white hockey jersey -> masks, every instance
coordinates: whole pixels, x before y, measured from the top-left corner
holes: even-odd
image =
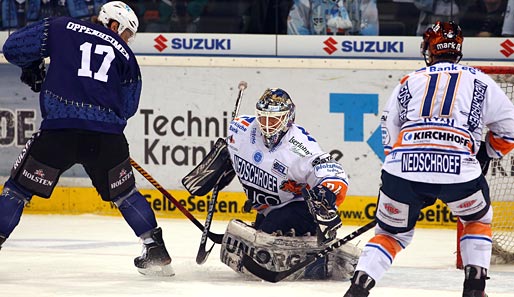
[[[476,178],[481,174],[481,168],[475,156],[478,151],[485,126],[490,130],[485,138],[488,153],[490,157],[500,158],[514,148],[514,106],[499,86],[489,76],[474,68],[452,63],[438,63],[411,73],[403,78],[390,97],[381,117],[382,139],[386,155],[383,169],[389,173],[409,180],[430,183],[440,183],[444,184],[466,182]]]
[[[293,124],[277,145],[271,150],[265,146],[256,116],[239,116],[229,126],[227,142],[233,166],[248,198],[252,203],[253,208],[264,214],[274,209],[279,208],[293,201],[303,200],[301,193],[302,187],[307,186],[313,187],[320,184],[325,185],[337,195],[337,206],[341,203],[346,194],[348,183],[346,174],[341,165],[333,160],[330,154],[323,151],[314,138],[310,136],[304,128]]]

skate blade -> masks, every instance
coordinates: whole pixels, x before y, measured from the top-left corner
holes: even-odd
[[[146,276],[161,277],[171,277],[175,275],[175,273],[170,263],[169,265],[159,266],[151,266],[147,268],[138,268],[138,272]]]

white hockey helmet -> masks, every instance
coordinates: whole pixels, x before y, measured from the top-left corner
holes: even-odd
[[[294,122],[295,118],[295,106],[287,92],[279,88],[273,88],[271,89],[267,89],[256,104],[256,114],[260,129],[265,141],[265,145],[270,149],[277,145],[281,138]]]
[[[120,36],[125,30],[129,30],[132,34],[130,38],[129,37],[129,42],[133,41],[137,32],[139,23],[138,19],[135,13],[128,5],[121,1],[112,1],[104,4],[101,8],[98,16],[98,20],[106,27],[108,27],[111,20],[115,20],[119,23],[118,32],[117,32]]]

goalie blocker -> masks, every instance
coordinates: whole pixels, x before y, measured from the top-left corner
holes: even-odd
[[[228,225],[223,239],[220,253],[221,261],[238,273],[250,278],[257,278],[244,268],[242,262],[243,253],[249,255],[258,263],[267,269],[274,271],[283,271],[288,270],[295,264],[304,260],[310,255],[315,255],[325,247],[318,245],[316,236],[276,236],[259,231],[239,220],[231,220]],[[361,252],[359,248],[351,244],[347,243],[311,264],[289,276],[285,280],[318,279],[347,280],[351,278]]]
[[[231,182],[235,175],[230,159],[230,155],[228,151],[226,141],[222,138],[218,138],[214,146],[202,161],[189,173],[182,179],[182,183],[191,195],[198,196],[203,196],[210,192],[217,183],[219,192]]]

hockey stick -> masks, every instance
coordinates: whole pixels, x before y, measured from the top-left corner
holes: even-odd
[[[222,244],[223,234],[218,234],[210,232],[208,227],[204,227],[189,211],[185,208],[167,191],[154,179],[150,176],[151,175],[130,157],[130,162],[133,167],[144,177],[156,188],[169,200],[189,219],[210,239],[214,242],[220,244]]]
[[[373,220],[350,234],[326,247],[315,255],[308,256],[305,260],[294,265],[288,270],[278,272],[269,270],[260,265],[250,256],[243,252],[242,264],[247,270],[256,276],[266,281],[275,283],[282,280],[287,277],[317,260],[326,256],[330,252],[345,244],[349,241],[359,236],[372,228],[376,225],[376,221]]]
[[[206,260],[214,246],[214,244],[208,249],[206,249],[207,239],[207,235],[209,231],[211,225],[217,199],[218,193],[218,185],[216,184],[213,189],[212,197],[211,198],[206,219],[204,226],[204,231],[203,231],[196,259],[197,264],[203,264]],[[235,107],[232,113],[232,120],[234,120],[239,111],[240,103],[244,93],[244,91],[247,87],[247,83],[245,81],[241,81],[238,86],[239,90],[238,95],[236,99]]]

